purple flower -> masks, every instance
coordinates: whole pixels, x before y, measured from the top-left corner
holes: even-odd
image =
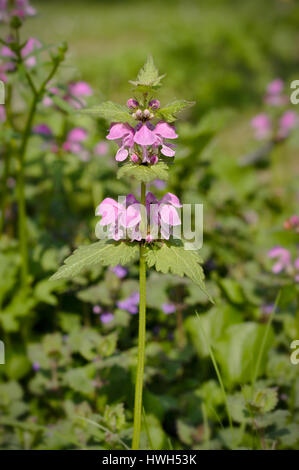
[[[267,304],[262,306],[262,312],[267,315],[269,315],[273,312],[274,306],[274,304]]]
[[[33,127],[33,132],[40,135],[45,136],[52,136],[52,131],[49,126],[48,126],[45,124],[40,124]]]
[[[117,303],[117,307],[121,309],[125,310],[132,314],[134,314],[138,313],[139,298],[139,294],[138,292],[134,292],[126,299],[122,301],[118,301]]]
[[[254,117],[251,121],[251,126],[254,128],[255,132],[255,138],[259,140],[269,136],[270,133],[272,128],[270,120],[267,114],[263,113],[261,113]]]
[[[134,99],[130,98],[127,102],[127,105],[129,109],[134,109],[138,107],[139,105],[138,101]]]
[[[93,313],[96,314],[100,314],[102,312],[102,308],[98,305],[95,305],[93,308]]]
[[[37,372],[40,368],[40,364],[37,362],[33,362],[33,363],[32,367],[35,372]]]
[[[128,270],[124,267],[120,265],[118,265],[113,268],[111,268],[111,270],[117,277],[121,279],[127,276]]]
[[[162,305],[162,309],[165,314],[171,314],[175,312],[176,310],[176,308],[174,304],[172,303],[163,303]]]
[[[114,320],[114,315],[112,313],[108,312],[103,312],[105,313],[101,314],[100,318],[102,323],[105,324],[107,324]]]
[[[161,190],[165,189],[166,185],[166,182],[162,180],[158,179],[156,179],[152,182],[153,186],[154,186],[159,190]]]
[[[149,107],[154,110],[158,109],[160,106],[160,101],[156,99],[154,99],[149,102]]]
[[[277,258],[277,262],[273,265],[272,270],[273,273],[277,274],[285,270],[289,270],[289,269],[291,265],[291,255],[289,251],[282,247],[278,246],[273,248],[268,252],[268,257],[271,258]]]

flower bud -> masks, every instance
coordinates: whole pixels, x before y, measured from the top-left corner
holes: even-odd
[[[12,16],[10,22],[10,26],[15,29],[19,29],[22,25],[22,22],[20,18],[18,17],[20,16]]]
[[[130,98],[127,102],[127,105],[129,109],[134,109],[138,107],[139,105],[138,101],[134,99]]]
[[[153,166],[154,165],[158,163],[158,156],[156,155],[152,155],[150,158],[150,162]]]
[[[149,110],[147,109],[146,108],[143,112],[143,117],[147,119],[149,118],[151,114]]]
[[[131,156],[131,161],[135,163],[138,163],[139,162],[139,158],[137,154],[135,153],[134,152]]]
[[[142,119],[143,115],[142,111],[139,109],[138,109],[135,114],[135,119],[139,119],[138,120]]]
[[[160,101],[155,99],[153,101],[152,99],[149,103],[149,107],[153,109],[154,110],[159,108],[160,106]]]

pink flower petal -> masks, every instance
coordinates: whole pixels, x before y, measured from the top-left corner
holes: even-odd
[[[175,155],[175,151],[168,146],[166,145],[162,145],[161,152],[164,155],[169,157],[173,157]]]
[[[160,215],[162,220],[165,224],[173,226],[174,225],[180,225],[181,221],[178,214],[176,210],[173,206],[166,204],[164,204],[159,210]]]
[[[115,123],[111,125],[110,130],[107,136],[105,137],[109,140],[114,140],[122,138],[128,134],[133,133],[133,128],[127,124],[121,123]]]
[[[178,136],[176,133],[174,128],[167,123],[163,121],[160,121],[156,126],[154,132],[164,138],[173,139],[177,138]]]
[[[150,130],[146,124],[143,124],[140,128],[140,129],[136,131],[134,138],[134,140],[137,144],[145,146],[152,145],[156,141],[156,137],[153,131]]]
[[[167,193],[166,193],[160,201],[160,204],[170,204],[174,206],[175,207],[182,207],[182,206],[178,198],[178,197],[173,194],[169,192]]]
[[[128,150],[122,147],[117,151],[115,158],[116,158],[116,161],[124,161],[128,156]]]

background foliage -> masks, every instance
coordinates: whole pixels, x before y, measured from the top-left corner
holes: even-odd
[[[284,228],[284,222],[298,209],[298,160],[299,134],[297,129],[284,141],[260,152],[264,144],[256,140],[249,122],[254,115],[265,110],[263,99],[267,83],[280,76],[285,82],[288,95],[290,81],[297,78],[299,6],[295,1],[238,2],[234,0],[141,2],[133,1],[88,1],[82,2],[34,2],[39,14],[25,23],[22,35],[36,37],[45,45],[67,40],[70,50],[54,84],[83,80],[91,84],[94,94],[86,99],[91,106],[110,99],[125,105],[130,92],[129,79],[133,79],[148,54],[153,55],[161,73],[167,73],[160,97],[163,104],[174,98],[196,101],[178,125],[179,141],[176,159],[167,187],[185,203],[204,203],[204,244],[201,250],[208,288],[215,301],[212,305],[195,284],[173,276],[149,272],[147,298],[148,310],[143,447],[156,449],[299,448],[299,390],[298,367],[290,362],[290,343],[299,337],[298,286],[287,272],[274,276],[267,251],[280,244],[297,257],[298,232]],[[0,336],[6,347],[6,364],[0,366],[0,448],[18,449],[121,448],[129,446],[132,433],[132,414],[138,316],[134,314],[134,294],[138,289],[137,266],[132,266],[122,279],[110,269],[97,266],[70,282],[48,280],[72,249],[95,240],[95,208],[104,197],[128,193],[134,182],[115,179],[114,147],[104,144],[107,127],[106,121],[69,113],[57,103],[48,109],[40,103],[34,124],[46,123],[51,128],[58,143],[64,142],[69,131],[76,126],[87,130],[88,136],[80,152],[52,152],[47,139],[35,133],[30,138],[25,167],[30,249],[31,288],[19,289],[20,261],[16,228],[17,212],[15,178],[18,165],[14,156],[6,180],[3,150],[1,155],[2,201],[5,193],[5,224],[0,243]],[[23,76],[16,73],[12,81],[19,91],[14,98],[18,125],[22,125],[28,105]],[[17,148],[19,136],[1,126],[1,146],[9,139],[12,149]],[[148,186],[163,195],[164,189],[160,182]],[[250,162],[243,157],[257,151],[262,155]],[[103,144],[100,156],[93,150],[99,142]]]

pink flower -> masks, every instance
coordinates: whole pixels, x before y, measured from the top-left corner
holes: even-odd
[[[130,239],[136,239],[134,232],[141,220],[141,216],[140,205],[136,199],[131,193],[125,198],[125,200],[120,203],[111,198],[105,198],[96,209],[96,215],[102,216],[100,223],[100,225],[108,227],[108,234],[115,240],[119,240],[125,237],[126,232]],[[139,233],[137,236],[139,239]]]
[[[294,128],[297,122],[297,115],[295,111],[289,110],[284,113],[280,119],[279,124],[278,136],[281,138],[285,138],[289,135],[290,131]]]
[[[155,134],[151,128],[152,126],[148,123],[141,124],[141,123],[137,125],[134,137],[134,142],[142,146],[149,146],[155,143],[156,139],[156,138]]]
[[[270,134],[271,130],[271,123],[269,118],[267,114],[263,113],[261,113],[254,117],[251,121],[251,125],[255,130],[255,137],[258,139],[262,139],[266,137]]]
[[[178,198],[174,194],[170,193],[165,194],[159,202],[152,192],[148,192],[146,196],[146,207],[150,223],[150,227],[156,227],[160,228],[162,238],[169,239],[171,233],[171,229],[170,227],[174,226],[181,225],[181,221],[176,209],[182,207]]]
[[[12,10],[8,9],[8,4],[7,0],[0,0],[0,22],[5,21],[3,22],[8,22],[11,16],[17,16],[22,19],[23,19],[27,16],[32,16],[36,14],[36,10],[29,4],[28,0],[16,0],[13,4],[14,8]]]
[[[71,82],[69,85],[69,90],[72,95],[79,98],[83,96],[91,96],[93,93],[92,89],[88,83],[83,81],[78,81],[80,82]]]
[[[83,81],[78,81],[80,82],[72,82],[70,83],[68,89],[68,93],[62,98],[75,108],[79,109],[86,105],[86,102],[83,97],[87,96],[91,96],[93,93],[92,89],[89,84]]]
[[[93,308],[93,313],[96,314],[100,314],[102,311],[102,307],[101,309],[100,305],[95,305]]]
[[[84,141],[87,137],[87,131],[84,129],[79,127],[75,127],[77,128],[74,128],[69,132],[67,136],[67,140],[71,142],[80,142]]]
[[[21,51],[21,55],[24,60],[28,68],[32,67],[36,65],[36,58],[33,54],[41,47],[41,43],[35,38],[31,37],[27,41],[25,45]],[[3,46],[1,50],[1,55],[4,57],[15,60],[17,57],[15,53],[7,46]],[[11,70],[15,68],[14,62],[8,62],[8,69]]]
[[[33,16],[36,14],[36,10],[30,5],[28,0],[15,0],[15,3],[16,9],[14,9],[11,13],[12,16],[18,16],[22,19],[23,19],[27,16]]]
[[[67,138],[67,140],[63,143],[62,147],[65,151],[70,152],[79,156],[82,161],[87,161],[89,158],[89,153],[83,148],[82,143],[87,137],[87,132],[85,129],[77,127],[78,128],[74,128],[68,133]]]
[[[101,215],[100,225],[108,227],[108,233],[115,241],[123,238],[127,238],[131,240],[142,240],[142,235],[140,232],[140,223],[142,219],[142,207],[133,194],[129,194],[122,202],[118,202],[111,198],[107,198],[103,200],[96,210],[96,215]],[[169,239],[171,232],[171,227],[182,224],[176,209],[181,207],[180,200],[174,195],[168,192],[160,201],[149,191],[146,196],[146,201],[147,225],[150,229],[150,231],[154,230],[157,236],[160,228],[161,237],[165,239]],[[147,241],[151,241],[155,238],[145,236]]]
[[[134,149],[134,144],[141,145],[142,161],[144,163],[156,164],[158,160],[157,152],[161,147],[161,153],[166,156],[174,156],[175,153],[173,144],[164,141],[164,139],[174,139],[178,137],[173,127],[161,120],[155,127],[151,124],[147,122],[143,123],[138,123],[134,129],[128,123],[113,123],[110,128],[107,138],[109,140],[116,140],[120,148],[116,155],[116,161],[124,161],[127,157],[131,155]],[[132,161],[136,160],[136,164],[140,159],[133,157]]]
[[[268,84],[267,89],[267,93],[274,95],[276,94],[280,94],[283,90],[284,86],[284,83],[279,77]]]
[[[273,81],[269,83],[267,88],[267,92],[264,98],[265,103],[275,106],[281,106],[287,103],[288,99],[287,96],[286,96],[282,94],[284,86],[284,82],[280,79],[278,78]]]
[[[134,146],[134,130],[129,124],[119,123],[112,123],[108,134],[106,138],[109,140],[114,140],[118,141],[120,148],[116,154],[116,161],[123,161],[127,158],[129,154],[129,150],[131,150]]]
[[[285,270],[289,270],[289,269],[291,265],[291,255],[289,251],[282,247],[278,246],[271,249],[268,253],[268,257],[271,258],[278,258],[277,262],[273,265],[272,270],[273,273],[277,274]]]
[[[94,151],[95,155],[102,156],[107,154],[108,150],[108,144],[104,141],[102,141],[95,145]]]

